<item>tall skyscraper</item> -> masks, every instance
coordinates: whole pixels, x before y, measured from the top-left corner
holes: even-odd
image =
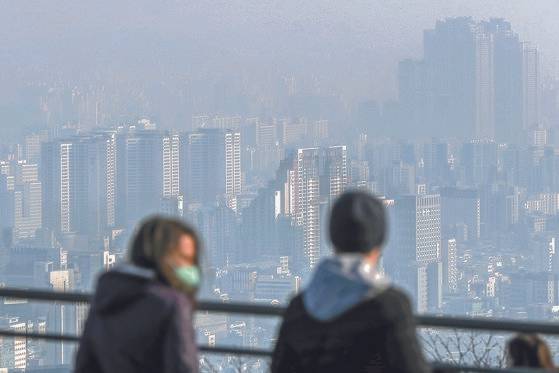
[[[494,42],[493,35],[484,28],[482,24],[476,26],[474,31],[475,49],[475,138],[479,139],[494,139],[495,133],[495,115],[494,111],[495,107],[494,62]]]
[[[519,143],[522,139],[522,50],[518,35],[513,31],[510,23],[502,19],[492,19],[486,22],[481,22],[486,32],[492,36],[493,44],[493,68],[494,90],[495,140],[499,142],[508,142]]]
[[[183,183],[183,193],[187,204],[215,205],[217,201],[222,200],[226,201],[227,207],[237,210],[236,199],[242,190],[241,145],[241,136],[239,131],[216,129],[199,129],[182,137],[181,162],[181,172]]]
[[[539,54],[537,48],[533,45],[529,43],[523,43],[523,62],[522,66],[523,70],[523,83],[522,87],[523,91],[523,129],[526,131],[540,127],[539,118]]]
[[[41,184],[39,180],[38,166],[35,164],[28,164],[20,162],[16,166],[16,171],[14,197],[14,233],[13,235],[15,240],[34,238],[36,233],[42,226],[42,192]]]
[[[154,129],[144,129],[131,127],[118,134],[117,141],[117,197],[118,219],[119,225],[131,227],[135,225],[142,219],[151,214],[159,212],[162,204],[162,199],[165,185],[168,192],[172,193],[177,181],[173,174],[173,167],[174,163],[172,155],[177,151],[173,149],[173,141],[169,139],[167,157],[166,159],[163,154],[164,142],[162,133]],[[166,168],[163,167],[164,159],[168,162]],[[169,177],[164,184],[164,174]]]
[[[455,241],[462,242],[466,241],[473,242],[477,241],[480,237],[481,222],[479,193],[474,189],[462,189],[450,187],[440,189],[441,201],[441,206],[442,234],[445,239],[454,239]]]
[[[285,193],[276,202],[277,210],[291,217],[295,225],[300,228],[302,237],[302,255],[296,255],[295,262],[300,263],[300,267],[305,271],[312,269],[318,262],[321,256],[325,252],[328,240],[324,238],[326,233],[323,226],[326,221],[331,204],[348,186],[348,176],[347,151],[346,146],[333,146],[326,148],[306,148],[298,149],[293,158],[292,168],[286,172]]]
[[[168,133],[163,136],[163,146],[162,151],[163,161],[163,197],[178,197],[180,193],[180,166],[179,168],[180,160],[180,135],[172,133]]]
[[[416,195],[402,196],[396,199],[394,210],[394,247],[387,260],[388,271],[403,284],[412,295],[416,303],[417,310],[421,312],[438,308],[441,290],[440,281],[442,274],[440,270],[441,244],[441,220],[440,195]]]
[[[451,18],[437,22],[435,29],[424,31],[424,39],[425,87],[426,99],[419,101],[429,113],[425,116],[432,121],[424,124],[424,129],[428,135],[448,136],[449,135],[471,137],[475,136],[474,129],[476,106],[476,59],[475,24],[471,18],[463,17],[459,18]]]
[[[321,185],[322,191],[322,195],[327,197],[327,202],[331,204],[347,187],[349,181],[348,166],[348,158],[346,146],[333,146],[323,149],[324,153],[322,157],[322,161],[324,164],[322,167],[323,181]]]
[[[526,130],[537,126],[539,109],[538,52],[536,48],[528,44],[521,45],[518,36],[507,21],[495,18],[485,21],[477,22],[467,16],[437,22],[435,28],[424,32],[424,56],[422,60],[404,60],[400,62],[398,74],[400,101],[404,132],[423,136],[455,136],[468,138],[514,142],[526,141]]]
[[[242,193],[242,179],[241,156],[241,136],[240,132],[230,131],[226,131],[224,140],[225,144],[225,188],[226,202],[228,207],[237,212],[237,196]]]
[[[306,148],[297,150],[297,155],[294,166],[294,176],[293,215],[297,225],[302,227],[303,233],[303,243],[305,267],[311,269],[317,264],[320,257],[321,230],[320,219],[320,152],[319,148]]]
[[[94,134],[90,136],[79,136],[68,139],[59,139],[43,143],[41,156],[40,177],[42,183],[43,207],[42,219],[45,227],[50,229],[56,233],[71,233],[87,235],[92,239],[99,239],[108,227],[112,227],[115,222],[115,202],[116,157],[115,153],[116,139],[114,133]]]

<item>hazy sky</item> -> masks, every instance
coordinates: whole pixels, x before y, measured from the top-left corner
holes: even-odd
[[[131,64],[148,61],[174,61],[182,65],[203,65],[210,70],[233,72],[238,68],[252,66],[310,74],[315,71],[347,80],[350,88],[355,87],[355,95],[382,99],[395,96],[395,66],[401,58],[421,56],[422,30],[432,27],[437,20],[449,16],[473,16],[477,18],[502,17],[510,20],[522,39],[536,42],[547,57],[547,66],[556,66],[559,58],[559,21],[559,0],[307,0],[303,1],[239,0],[192,1],[170,0],[77,0],[0,0],[0,67],[25,63],[56,69],[77,69],[89,63],[94,65]]]

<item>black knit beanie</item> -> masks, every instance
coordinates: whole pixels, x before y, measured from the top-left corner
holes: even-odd
[[[368,253],[374,248],[381,247],[385,241],[387,226],[385,209],[382,202],[377,198],[367,192],[359,191],[350,191],[341,195],[334,204],[331,212],[329,229],[331,242],[334,246],[337,253]]]

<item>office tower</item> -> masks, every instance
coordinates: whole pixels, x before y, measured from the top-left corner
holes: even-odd
[[[242,210],[240,231],[242,245],[240,249],[241,261],[250,263],[256,260],[276,260],[282,256],[289,257],[292,264],[292,268],[301,269],[303,258],[302,231],[291,216],[291,194],[293,183],[293,171],[294,157],[291,155],[282,161],[276,172],[276,176],[264,187],[259,190],[256,198],[251,201],[250,205]]]
[[[48,140],[48,135],[47,131],[43,131],[31,134],[26,136],[24,141],[24,156],[26,161],[31,164],[38,164],[40,160],[41,148],[41,143]]]
[[[307,124],[307,136],[310,141],[312,141],[313,146],[321,146],[324,141],[328,139],[329,131],[329,124],[328,120],[322,120],[312,121]]]
[[[556,245],[557,245],[556,235],[544,235],[542,236],[537,236],[530,242],[530,246],[533,247],[533,265],[530,269],[535,272],[543,272],[556,273],[559,266],[559,259]]]
[[[475,50],[475,133],[476,139],[488,139],[493,140],[495,135],[495,112],[494,114],[495,100],[494,71],[494,44],[493,35],[486,30],[482,25],[477,25],[474,32]]]
[[[324,163],[321,168],[322,169],[321,188],[321,195],[326,197],[327,202],[331,204],[340,194],[344,192],[347,187],[349,180],[347,154],[346,146],[333,146],[323,149],[324,154],[322,155],[321,160]]]
[[[451,184],[449,163],[448,144],[434,140],[425,144],[423,148],[423,164],[425,181],[431,185],[442,186]]]
[[[282,131],[282,145],[292,145],[301,144],[302,140],[307,136],[307,121],[301,120],[295,122],[288,119],[283,119],[280,124]]]
[[[92,239],[99,239],[101,234],[115,223],[116,171],[116,139],[113,133],[74,137],[69,139],[59,139],[43,143],[40,170],[40,178],[42,183],[43,211],[42,218],[45,227],[50,229],[56,233],[72,233],[86,235]]]
[[[270,148],[275,146],[278,140],[277,135],[277,127],[275,123],[270,124],[258,122],[256,125],[256,146],[264,148]]]
[[[495,238],[498,234],[506,232],[519,222],[520,206],[519,191],[515,188],[507,188],[497,185],[490,185],[479,188],[480,206],[480,238],[487,239]]]
[[[439,21],[433,29],[424,32],[424,57],[420,60],[407,59],[400,62],[398,70],[399,94],[403,124],[402,131],[418,136],[449,136],[513,142],[525,141],[522,131],[536,126],[538,122],[538,50],[526,43],[523,48],[510,23],[502,19],[491,19],[487,21],[475,22],[472,18],[460,17]]]
[[[517,34],[513,31],[510,23],[502,19],[492,19],[482,23],[484,30],[492,36],[493,48],[494,107],[495,125],[495,140],[499,142],[519,143],[522,139],[522,48]]]
[[[36,164],[29,164],[25,161],[13,161],[4,164],[4,174],[0,176],[0,205],[2,208],[0,214],[0,225],[3,237],[17,243],[18,241],[31,239],[35,238],[36,233],[42,226],[42,209],[41,184],[39,180],[38,167]]]
[[[464,177],[464,181],[467,186],[476,186],[493,183],[497,173],[497,144],[491,141],[476,141],[478,140],[463,144],[461,151],[460,164]]]
[[[386,263],[389,274],[399,280],[413,296],[417,310],[421,312],[438,308],[441,290],[439,283],[442,276],[440,271],[441,231],[440,195],[409,195],[399,197],[395,200],[393,233],[394,241],[393,253],[387,253]]]
[[[441,226],[443,238],[454,238],[457,242],[471,241],[477,241],[480,237],[480,199],[477,190],[473,189],[463,189],[450,187],[440,189],[441,203]]]
[[[556,304],[557,294],[557,274],[546,272],[532,272],[518,271],[520,272],[511,273],[501,285],[501,292],[500,296],[502,304],[506,304],[506,313],[508,317],[514,317],[520,314],[525,314],[524,310],[528,307],[530,309],[529,314],[535,317],[543,318],[550,317],[551,313],[551,307]]]
[[[424,125],[429,123],[433,126],[434,115],[433,100],[427,92],[428,87],[427,82],[426,64],[424,62],[410,59],[406,59],[399,62],[398,67],[398,96],[401,109],[402,122],[400,130],[412,136],[416,136],[422,133],[432,133],[433,129]]]
[[[48,324],[53,326],[53,332],[63,334],[77,333],[76,313],[78,305],[74,304],[53,304],[49,305],[50,310]],[[49,283],[54,290],[62,292],[74,289],[76,280],[74,270],[62,269],[50,272],[49,277]],[[55,342],[51,347],[54,364],[69,364],[72,360],[77,346],[66,341]]]
[[[13,236],[16,241],[24,239],[34,238],[36,233],[42,226],[42,189],[39,177],[38,166],[35,164],[28,164],[21,162],[16,165],[14,200],[14,231]]]
[[[215,205],[218,200],[226,200],[227,206],[236,211],[236,197],[242,192],[241,143],[240,132],[217,129],[200,129],[183,137],[181,155],[183,162],[181,162],[181,173],[184,181],[183,192],[187,204]]]
[[[327,241],[325,237],[324,225],[327,220],[330,206],[337,196],[347,188],[348,182],[347,150],[345,146],[333,146],[326,148],[308,148],[298,149],[293,158],[292,168],[286,171],[285,186],[284,193],[278,195],[276,202],[277,210],[282,212],[291,217],[295,225],[301,230],[303,255],[297,254],[295,260],[305,272],[311,269],[317,264],[322,252],[326,252]]]
[[[524,43],[522,51],[523,53],[522,65],[523,73],[523,82],[522,86],[523,92],[523,129],[526,131],[540,127],[539,118],[539,54],[536,47],[528,43]]]
[[[449,135],[467,137],[473,137],[476,107],[476,59],[475,26],[472,18],[462,17],[460,18],[450,18],[443,21],[438,21],[434,29],[424,31],[424,57],[426,80],[425,85],[426,99],[419,103],[425,105],[426,110],[431,111],[425,117],[433,121],[426,124],[425,133],[433,135],[445,136]]]
[[[0,206],[3,206],[0,210],[0,247],[10,247],[13,242],[13,232],[14,210],[13,185],[13,183],[9,180],[14,178],[4,174],[0,174]]]
[[[215,128],[224,130],[228,130],[239,131],[241,124],[241,118],[238,116],[226,117],[228,116],[214,116],[211,121],[207,127],[210,128]]]
[[[266,178],[272,178],[276,169],[277,169],[283,156],[283,151],[278,134],[278,127],[275,122],[270,124],[258,122],[256,125],[255,131],[256,145],[250,156],[250,165],[244,169],[250,169],[256,172]],[[244,137],[242,142],[246,145]]]
[[[189,212],[187,215],[188,220],[194,222],[195,226],[199,229],[201,236],[204,237],[204,245],[207,261],[205,265],[213,267],[222,268],[230,264],[239,263],[240,249],[239,244],[239,231],[236,213],[230,208],[221,203],[216,206],[205,206]]]
[[[28,351],[28,341],[26,337],[14,338],[1,337],[0,340],[0,369],[7,371],[12,369],[25,371],[27,367]],[[28,326],[26,322],[18,317],[5,317],[0,318],[0,326],[4,330],[8,330],[17,333],[25,334],[28,330]]]
[[[131,127],[120,132],[117,136],[117,193],[118,225],[132,227],[147,216],[160,211],[164,185],[163,176],[166,170],[169,177],[167,187],[170,194],[177,184],[173,168],[175,161],[171,158],[175,151],[169,143],[168,169],[164,169],[163,164],[164,160],[163,151],[163,135],[155,129],[144,129]]]

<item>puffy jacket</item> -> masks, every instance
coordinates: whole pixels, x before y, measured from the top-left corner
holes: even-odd
[[[198,373],[197,350],[192,322],[193,308],[192,300],[186,295],[165,284],[152,271],[130,265],[125,265],[101,275],[78,349],[75,368],[75,373],[156,373]]]

